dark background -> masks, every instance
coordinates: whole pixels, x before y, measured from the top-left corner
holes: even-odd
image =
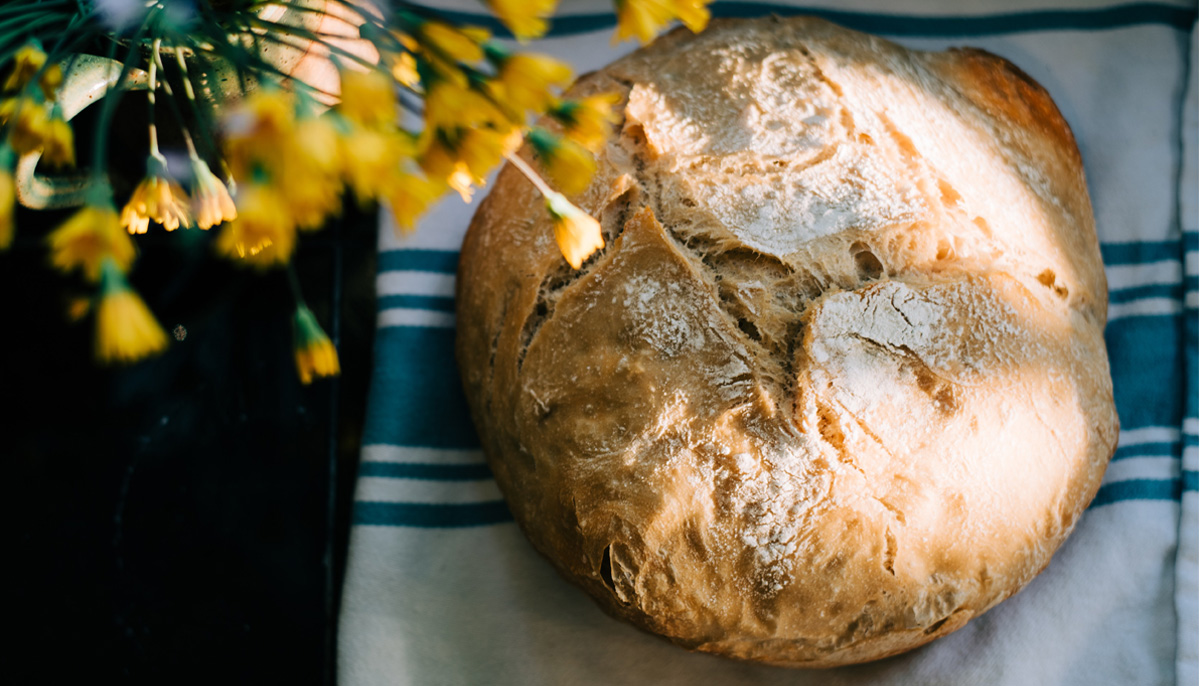
[[[140,255],[129,277],[167,332],[182,324],[187,334],[160,356],[128,367],[100,368],[92,361],[92,319],[69,323],[65,313],[70,298],[88,293],[85,283],[50,270],[43,237],[70,212],[18,212],[18,240],[0,259],[0,391],[7,400],[0,419],[9,447],[5,461],[10,550],[9,616],[16,638],[5,641],[4,683],[248,683],[333,684],[334,641],[355,469],[367,393],[374,325],[374,214],[352,206],[320,233],[302,236],[295,260],[309,305],[338,345],[344,374],[301,387],[291,354],[292,299],[283,270],[256,272],[215,256],[210,245],[218,230],[164,232],[159,226],[137,239]]]

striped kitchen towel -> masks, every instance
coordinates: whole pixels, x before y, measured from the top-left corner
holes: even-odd
[[[536,554],[513,522],[484,461],[467,412],[453,359],[456,253],[474,207],[446,199],[425,218],[416,233],[397,242],[385,220],[380,239],[378,334],[339,630],[339,679],[346,686],[374,684],[581,684],[1197,684],[1197,151],[1195,2],[1099,4],[1091,0],[1057,0],[1050,9],[1033,0],[850,0],[805,4],[774,0],[750,3],[715,2],[717,16],[811,13],[925,50],[972,44],[1008,58],[1049,89],[1076,134],[1086,166],[1111,293],[1107,339],[1122,429],[1118,449],[1096,499],[1047,570],[1018,595],[952,635],[922,649],[882,662],[822,672],[775,669],[689,653],[610,619]],[[579,74],[603,65],[634,47],[609,45],[613,26],[608,3],[564,1],[549,37],[532,47],[571,62]],[[456,18],[503,31],[470,0],[442,3]]]

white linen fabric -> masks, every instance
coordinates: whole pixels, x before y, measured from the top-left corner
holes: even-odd
[[[398,240],[383,214],[377,282],[379,308],[375,360],[339,628],[339,681],[347,686],[398,685],[885,684],[1088,684],[1197,684],[1197,187],[1196,4],[1187,2],[1128,4],[1057,0],[1049,7],[1036,0],[853,0],[806,3],[774,0],[753,3],[715,2],[714,16],[811,13],[924,50],[971,44],[1007,58],[1048,89],[1078,138],[1093,200],[1111,294],[1107,339],[1121,424],[1120,443],[1096,499],[1047,570],[1016,596],[946,638],[904,655],[864,665],[824,671],[788,670],[693,654],[610,618],[539,556],[519,531],[492,480],[466,411],[453,358],[453,293],[458,248],[475,207],[452,197],[441,202],[410,235]],[[549,36],[527,47],[565,60],[582,74],[636,48],[631,42],[613,46],[611,4],[564,1]],[[504,32],[470,0],[440,4],[452,17]]]

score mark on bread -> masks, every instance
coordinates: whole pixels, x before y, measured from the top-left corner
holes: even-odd
[[[1018,590],[1044,568],[1096,491],[1118,435],[1104,342],[1105,283],[1083,171],[1070,133],[1045,91],[1009,63],[980,51],[916,52],[815,19],[717,21],[699,37],[678,31],[580,81],[574,93],[622,92],[624,120],[599,154],[596,180],[575,202],[601,220],[607,246],[576,272],[562,263],[532,189],[513,169],[505,169],[474,219],[464,245],[458,283],[458,356],[468,400],[496,478],[519,524],[537,548],[611,613],[688,648],[789,666],[830,666],[884,657],[950,633]]]

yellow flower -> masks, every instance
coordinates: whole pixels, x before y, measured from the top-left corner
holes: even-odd
[[[282,163],[282,157],[293,140],[296,126],[294,101],[286,92],[276,89],[266,89],[253,94],[226,116],[224,122],[226,159],[235,178],[250,178],[255,164],[264,164],[270,168],[278,168]]]
[[[553,220],[553,224],[555,239],[565,259],[574,269],[578,269],[592,253],[604,247],[604,242],[600,225],[595,219],[572,204],[560,193],[553,193],[547,196],[547,207]]]
[[[417,32],[418,37],[421,43],[432,47],[443,56],[455,60],[468,63],[474,63],[484,58],[481,44],[491,36],[486,30],[474,27],[457,27],[437,21],[428,20],[422,22]]]
[[[572,78],[571,69],[565,64],[548,56],[530,53],[511,53],[489,44],[487,57],[497,65],[496,78],[493,82],[496,98],[519,109],[541,111],[554,100],[549,89],[568,85]]]
[[[512,32],[515,37],[522,42],[542,36],[546,32],[548,25],[546,18],[553,14],[557,0],[484,0],[493,12]]]
[[[50,118],[44,140],[44,148],[41,160],[51,167],[75,166],[75,152],[73,132],[70,126],[63,118],[56,108],[54,115]]]
[[[551,179],[566,193],[571,194],[582,192],[588,185],[595,170],[595,161],[593,156],[585,149],[573,141],[556,136],[543,129],[534,129],[527,137]]]
[[[406,153],[411,153],[411,146],[399,131],[383,131],[356,126],[341,139],[346,177],[349,185],[361,203],[378,198],[385,188],[393,170]]]
[[[286,204],[277,191],[261,183],[240,185],[236,199],[237,217],[226,224],[216,241],[216,248],[219,253],[262,269],[287,262],[294,248],[296,237],[296,226]]]
[[[305,305],[299,305],[293,319],[293,345],[297,370],[302,383],[306,385],[311,383],[314,377],[328,377],[338,375],[340,371],[338,356],[335,346],[320,326],[312,312]]]
[[[426,95],[424,118],[427,129],[452,129],[458,127],[468,127],[506,122],[508,118],[488,97],[470,86],[464,87],[444,79],[438,79],[429,88]]]
[[[678,17],[692,32],[698,32],[706,26],[710,16],[706,6],[709,0],[615,0],[618,24],[613,43],[635,36],[644,44],[650,42],[664,26]]]
[[[706,7],[711,0],[675,0],[672,2],[676,14],[683,24],[694,33],[698,33],[706,27],[711,17],[710,11]]]
[[[274,185],[284,198],[298,227],[304,229],[316,229],[322,227],[329,216],[340,211],[343,186],[341,177],[346,163],[341,137],[329,117],[303,117],[297,121],[294,136],[285,146],[278,158],[279,163],[268,167]]]
[[[563,125],[565,135],[594,153],[611,135],[613,125],[619,120],[612,107],[621,99],[618,94],[604,93],[586,97],[581,100],[568,100],[554,106],[549,112],[551,117]]]
[[[9,136],[9,142],[12,148],[19,154],[23,155],[41,148],[49,131],[49,116],[47,107],[42,103],[36,103],[30,97],[18,98],[15,108],[15,118]]]
[[[135,247],[128,235],[121,227],[116,211],[110,201],[93,201],[86,205],[50,234],[48,241],[50,245],[52,264],[61,271],[68,272],[78,267],[82,269],[85,277],[94,282],[100,278],[102,265],[106,259],[111,259],[116,267],[122,271],[127,271],[135,256]]]
[[[340,72],[341,80],[341,100],[337,107],[338,111],[352,121],[367,126],[379,126],[393,123],[397,118],[395,83],[389,74],[378,70],[358,71],[344,69]]]
[[[473,184],[483,185],[484,180],[473,173],[467,163],[459,157],[457,134],[438,129],[426,135],[418,160],[419,164],[429,177],[443,181],[451,188],[460,194],[464,202],[469,202],[473,192]]]
[[[460,137],[457,148],[458,157],[466,166],[479,185],[484,185],[484,179],[505,155],[513,152],[520,147],[523,139],[519,128],[512,127],[507,129],[471,128]]]
[[[203,160],[193,156],[191,160],[193,179],[192,210],[199,228],[205,230],[226,221],[231,221],[237,217],[236,207],[225,185],[214,174]]]
[[[104,269],[104,282],[100,299],[96,309],[96,329],[95,352],[97,359],[102,363],[130,363],[164,350],[167,346],[167,336],[143,301],[130,287],[115,264],[107,260]]]
[[[417,218],[444,193],[447,184],[415,174],[400,172],[392,183],[385,199],[390,208],[397,227],[404,231],[410,231],[414,228]]]
[[[410,52],[401,52],[393,58],[391,69],[391,73],[394,79],[408,88],[416,88],[420,83],[420,78],[415,57]]]
[[[16,51],[13,57],[13,63],[12,70],[5,81],[3,91],[16,91],[24,88],[45,63],[48,56],[37,45],[31,42]]]
[[[53,64],[44,70],[39,80],[39,85],[46,99],[52,101],[56,99],[57,91],[62,84],[64,79],[64,74],[61,65],[57,64]]]
[[[343,186],[339,177],[328,175],[288,173],[280,176],[279,191],[297,228],[303,230],[316,230],[322,228],[330,216],[339,214],[341,210]]]
[[[342,163],[338,130],[328,117],[310,117],[299,118],[296,125],[293,144],[290,151],[296,154],[297,163],[304,166],[307,172],[336,175],[340,171]]]
[[[0,148],[0,250],[8,249],[11,245],[14,235],[15,223],[14,219],[15,195],[15,183],[13,173],[11,169],[11,161],[12,153],[6,148]]]
[[[442,181],[458,192],[465,202],[470,200],[474,185],[483,185],[486,177],[505,155],[515,151],[520,145],[522,139],[520,129],[509,124],[498,128],[443,129],[427,130],[421,142],[421,152],[418,160],[421,167],[430,178]]]
[[[148,163],[148,174],[135,189],[121,213],[120,222],[130,233],[145,234],[150,220],[162,225],[168,231],[172,231],[182,226],[186,228],[191,224],[187,209],[188,205],[187,197],[180,185],[165,176],[165,162],[151,157]]]

